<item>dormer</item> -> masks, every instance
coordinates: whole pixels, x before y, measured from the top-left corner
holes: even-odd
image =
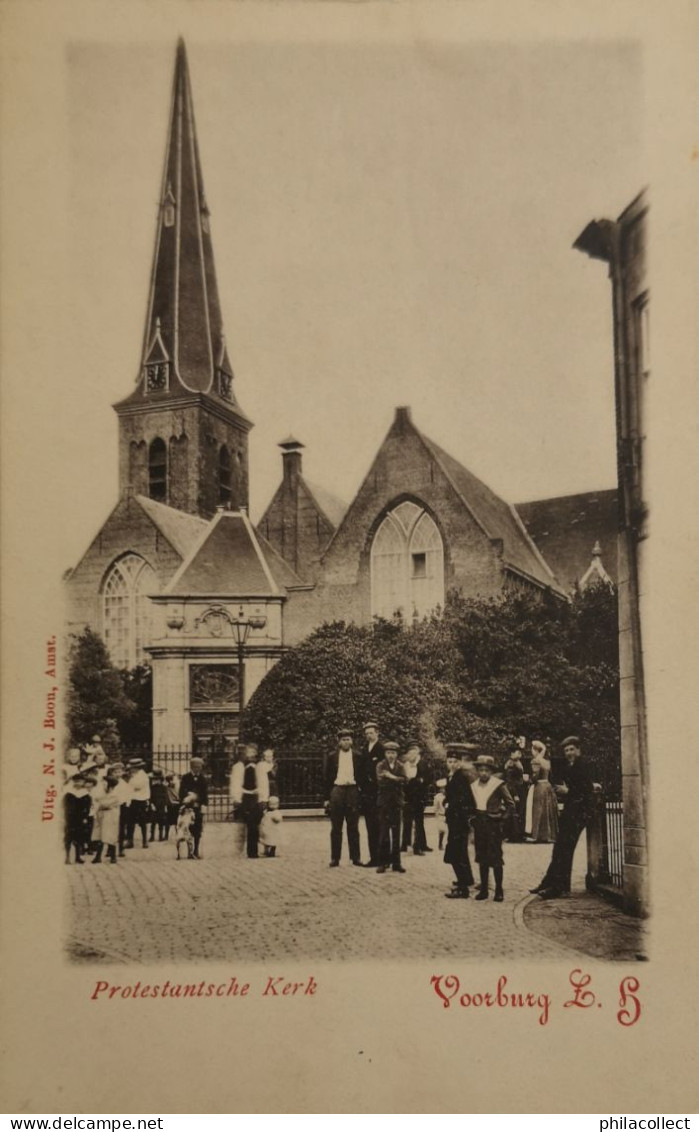
[[[169,391],[170,381],[170,359],[161,335],[160,320],[156,319],[155,333],[146,354],[143,367],[144,393],[150,395]]]

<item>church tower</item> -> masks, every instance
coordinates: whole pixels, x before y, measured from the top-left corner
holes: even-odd
[[[160,198],[152,273],[140,367],[133,392],[114,406],[119,418],[119,472],[121,496],[140,495],[201,518],[210,518],[221,504],[235,509],[248,506],[248,433],[252,425],[239,406],[234,391],[234,376],[226,345],[216,279],[208,210],[203,184],[185,46],[181,39],[177,48],[170,119]]]

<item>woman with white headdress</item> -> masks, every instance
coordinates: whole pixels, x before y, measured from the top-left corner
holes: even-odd
[[[550,780],[551,764],[545,744],[536,739],[532,744],[531,776],[534,783],[531,792],[533,796],[531,838],[537,842],[555,842],[558,831],[558,811],[556,795]]]

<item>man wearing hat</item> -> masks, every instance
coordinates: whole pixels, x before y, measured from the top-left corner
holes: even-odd
[[[579,837],[593,814],[594,804],[594,786],[591,772],[582,755],[580,738],[571,734],[560,743],[567,764],[562,774],[562,784],[555,786],[556,795],[564,802],[560,817],[558,833],[549,867],[540,884],[530,891],[545,900],[570,895],[573,858]]]
[[[503,888],[504,861],[502,852],[503,830],[503,819],[514,810],[515,803],[506,784],[494,775],[496,762],[491,756],[481,755],[474,761],[478,777],[470,786],[476,807],[473,822],[476,860],[480,870],[480,885],[476,900],[486,900],[488,896],[488,883],[489,869],[493,869],[495,884],[494,900],[501,903],[504,899]]]
[[[359,836],[359,799],[358,782],[361,778],[361,756],[352,751],[352,732],[346,728],[338,730],[338,749],[328,756],[325,771],[326,796],[325,809],[331,820],[331,856],[330,867],[338,867],[341,858],[343,825],[346,824],[349,855],[353,865],[361,867]]]
[[[476,749],[474,744],[458,743],[449,743],[446,748],[447,780],[444,790],[447,830],[447,842],[444,854],[444,862],[451,865],[456,878],[455,885],[450,892],[445,894],[448,899],[469,898],[469,886],[473,884],[473,875],[468,854],[468,842],[471,817],[474,811],[474,802],[470,787],[470,780],[463,764],[464,757]]]
[[[208,807],[208,782],[203,772],[204,763],[202,758],[195,756],[190,759],[190,770],[182,776],[179,789],[179,797],[181,805],[187,795],[193,794],[197,797],[194,805],[195,817],[191,829],[194,844],[193,855],[196,860],[200,858],[200,845],[203,829],[203,819]]]
[[[360,752],[361,757],[358,782],[360,812],[364,818],[366,827],[369,855],[369,860],[366,867],[377,867],[379,863],[380,849],[380,831],[378,811],[378,785],[376,769],[385,756],[384,747],[379,738],[378,724],[372,720],[365,723],[363,728],[365,740]]]
[[[417,739],[410,739],[407,743],[407,747],[403,762],[403,766],[406,774],[405,793],[405,803],[403,813],[402,852],[407,851],[412,841],[414,854],[419,856],[432,851],[427,844],[424,823],[424,813],[428,798],[428,788],[432,778],[431,771],[423,756]]]
[[[233,804],[234,818],[238,824],[241,835],[238,839],[240,851],[243,851],[242,825],[245,825],[245,850],[248,858],[256,860],[259,856],[259,828],[269,796],[269,777],[262,763],[258,762],[259,751],[256,744],[248,743],[243,748],[242,757],[233,764],[230,779],[230,797]]]
[[[377,765],[378,797],[378,807],[380,827],[380,863],[376,871],[383,875],[389,866],[396,872],[402,873],[406,872],[400,861],[401,817],[404,801],[405,768],[398,760],[398,744],[394,742],[384,743],[385,758]]]
[[[134,835],[137,825],[141,832],[143,849],[148,849],[146,820],[150,799],[150,779],[145,770],[145,765],[142,759],[136,758],[129,761],[129,775],[130,802],[128,816],[128,833],[127,848],[134,848]]]

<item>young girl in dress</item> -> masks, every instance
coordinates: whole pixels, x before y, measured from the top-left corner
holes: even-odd
[[[259,832],[259,840],[264,848],[266,857],[275,857],[277,847],[282,843],[282,830],[283,816],[279,808],[279,798],[271,796],[267,804],[267,808],[260,823]]]

